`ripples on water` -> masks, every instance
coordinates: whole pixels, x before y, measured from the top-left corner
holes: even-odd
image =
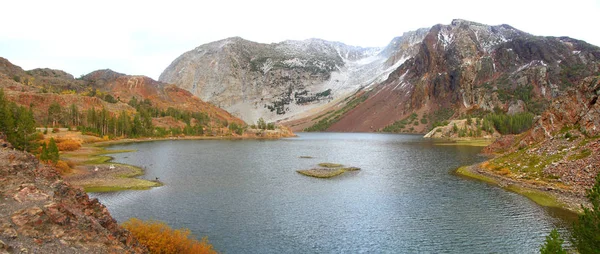
[[[449,173],[455,168],[484,160],[477,155],[481,148],[462,146],[438,146],[415,135],[316,133],[302,133],[300,137],[273,141],[228,141],[224,140],[166,141],[119,145],[112,149],[138,149],[135,153],[113,155],[116,161],[146,167],[146,179],[160,178],[166,186],[145,191],[130,191],[106,194],[95,194],[109,209],[120,223],[131,217],[161,220],[176,228],[189,228],[196,236],[207,236],[217,250],[227,253],[400,253],[404,252],[463,253],[536,253],[550,229],[563,222],[549,210],[538,206],[522,196],[479,182],[461,178]],[[297,174],[294,170],[312,167],[321,162],[331,162],[360,167],[362,171],[349,173],[333,179],[316,179]],[[298,156],[313,156],[313,159],[303,159]]]

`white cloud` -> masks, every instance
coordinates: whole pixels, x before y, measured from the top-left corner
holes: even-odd
[[[554,36],[568,36],[600,45],[600,34],[595,33],[596,15],[600,9],[600,4],[593,0],[572,1],[567,4],[562,1],[533,1],[511,0],[491,2],[465,0],[459,1],[391,1],[375,0],[358,2],[313,0],[297,1],[276,1],[266,0],[244,1],[185,1],[181,0],[161,1],[64,1],[11,1],[2,4],[4,11],[0,17],[3,27],[0,36],[0,56],[5,57],[26,69],[45,67],[62,69],[77,76],[102,68],[109,68],[129,74],[144,74],[156,79],[165,67],[180,54],[202,44],[232,36],[239,36],[251,40],[266,43],[276,42],[288,39],[322,38],[359,46],[384,46],[394,37],[407,31],[440,23],[447,24],[455,17],[492,25],[505,23],[532,34]]]

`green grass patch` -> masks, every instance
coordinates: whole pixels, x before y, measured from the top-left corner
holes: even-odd
[[[108,156],[90,156],[88,160],[84,161],[83,164],[89,165],[98,164],[103,164],[108,162],[113,159],[112,157]]]
[[[527,188],[515,185],[509,185],[502,188],[516,193],[526,197],[538,204],[542,206],[561,208],[565,206],[552,195],[538,190]],[[455,172],[458,175],[482,181],[491,184],[498,186],[498,181],[490,177],[470,171],[466,166],[457,169]]]
[[[321,131],[325,131],[332,125],[337,122],[342,118],[345,113],[354,108],[364,101],[369,97],[366,93],[362,95],[354,98],[347,102],[343,108],[331,113],[326,113],[327,116],[320,120],[316,123],[309,127],[304,129],[304,131],[309,132]]]
[[[343,167],[343,165],[342,164],[330,163],[319,163],[318,165],[322,167],[329,168],[336,168]]]
[[[124,164],[114,164],[116,165],[123,166],[129,168],[131,171],[129,173],[125,174],[117,175],[117,177],[126,178],[131,178],[143,175],[144,173],[143,169],[135,166]]]
[[[576,154],[574,154],[568,157],[568,160],[572,161],[575,160],[583,159],[589,157],[591,154],[591,150],[587,149],[583,149],[580,153]]]
[[[491,164],[498,168],[508,168],[510,171],[515,172],[527,173],[528,175],[536,177],[543,177],[542,173],[544,168],[551,164],[559,161],[564,158],[567,152],[559,152],[555,154],[549,155],[547,154],[539,155],[536,153],[528,153],[527,149],[522,149],[512,153],[507,154],[497,158],[490,161],[490,165]]]
[[[401,120],[395,122],[383,128],[382,132],[399,133],[405,131],[404,129],[409,125],[418,125],[418,121],[414,121],[419,117],[416,113],[412,113],[411,115]]]
[[[155,182],[147,181],[156,184],[141,185],[122,187],[124,186],[84,186],[84,191],[90,193],[97,193],[114,192],[128,190],[147,190],[153,187],[163,186],[162,185],[162,184]]]
[[[327,112],[316,117],[311,120],[314,120],[312,121],[317,120],[334,112],[336,110],[331,110]]]
[[[494,179],[481,174],[475,173],[469,170],[468,171],[468,166],[462,166],[464,167],[460,167],[454,172],[458,175],[482,181],[491,184],[496,185],[499,183]]]
[[[317,169],[310,169],[306,170],[297,170],[297,172],[303,175],[308,176],[319,178],[329,178],[337,176],[342,174],[346,172],[346,170],[340,169],[335,170]]]
[[[458,140],[446,141],[436,142],[435,145],[450,146],[468,146],[485,147],[489,145],[494,141],[490,139],[460,139]]]
[[[504,188],[508,190],[522,195],[528,198],[538,204],[544,206],[549,207],[564,208],[564,205],[560,202],[552,195],[538,190],[526,188],[514,185],[510,185]]]

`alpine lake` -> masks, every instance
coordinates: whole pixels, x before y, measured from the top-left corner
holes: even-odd
[[[225,253],[537,253],[546,236],[555,226],[564,233],[574,216],[562,210],[541,207],[525,197],[482,182],[464,178],[452,173],[456,168],[486,160],[480,154],[481,147],[452,145],[439,145],[418,135],[358,133],[299,133],[299,137],[276,140],[174,140],[123,144],[113,146],[108,149],[133,149],[137,152],[113,154],[115,162],[135,165],[146,169],[145,175],[140,178],[153,179],[158,178],[166,185],[148,190],[90,194],[106,205],[111,213],[120,223],[134,217],[144,220],[164,221],[173,228],[188,228],[198,238],[206,236],[217,251]],[[362,169],[326,179],[307,177],[295,171],[312,168],[323,162],[337,163]]]

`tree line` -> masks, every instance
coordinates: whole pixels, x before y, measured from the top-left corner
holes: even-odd
[[[6,140],[12,144],[16,148],[20,150],[26,150],[30,151],[39,147],[37,143],[32,141],[39,139],[35,129],[36,123],[34,117],[32,107],[27,108],[22,106],[18,106],[13,102],[8,102],[4,95],[4,90],[0,88],[0,132],[4,133]]]
[[[127,103],[136,109],[136,112],[132,114],[124,110],[115,114],[110,112],[104,107],[99,109],[90,108],[81,112],[76,104],[72,104],[68,108],[64,109],[56,101],[50,105],[45,123],[53,127],[57,126],[75,126],[82,132],[95,134],[100,136],[119,137],[139,137],[156,136],[179,135],[183,134],[188,135],[203,135],[206,128],[210,129],[211,118],[205,112],[191,112],[170,107],[165,110],[160,109],[152,105],[151,101],[147,99],[143,100],[138,100],[135,96]],[[152,118],[157,117],[166,117],[168,116],[185,123],[186,127],[171,127],[168,129],[153,126]],[[217,121],[216,125],[223,125],[227,127],[229,123]]]

